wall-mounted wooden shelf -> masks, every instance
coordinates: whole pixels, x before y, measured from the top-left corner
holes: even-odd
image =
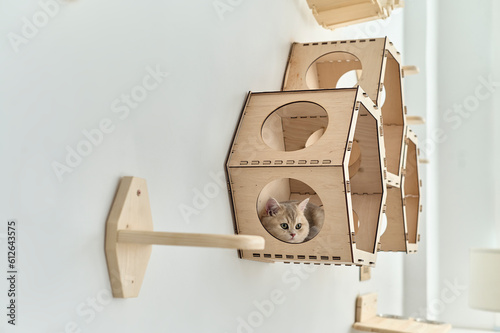
[[[356,321],[352,326],[357,330],[370,332],[387,333],[445,333],[451,330],[451,325],[450,324],[431,321],[423,319],[406,318],[392,315],[377,315],[377,301],[378,295],[375,293],[358,296],[356,302]]]
[[[355,1],[335,0],[306,0],[311,9],[316,20],[322,27],[329,29],[334,29],[350,25],[378,19],[384,19],[388,18],[394,9],[404,7],[404,2],[401,0],[359,0]]]
[[[154,232],[148,191],[145,180],[137,177],[123,177],[120,182],[106,222],[105,250],[110,280],[113,296],[119,298],[137,297],[142,285],[152,249],[152,244],[166,245],[208,247],[231,248],[253,250],[259,250],[264,248],[264,239],[258,236],[244,235],[214,235],[164,232]]]

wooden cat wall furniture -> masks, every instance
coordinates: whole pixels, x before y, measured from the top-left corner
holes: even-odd
[[[388,176],[388,183],[399,185],[401,168],[403,159],[404,137],[406,129],[406,110],[403,97],[401,55],[387,38],[368,39],[307,43],[294,43],[292,46],[284,78],[282,90],[285,91],[315,89],[327,89],[338,88],[338,84],[344,74],[355,73],[358,79],[354,84],[361,86],[377,107],[381,108],[383,123],[383,128]]]
[[[148,192],[145,180],[137,177],[123,177],[120,182],[111,207],[106,223],[105,251],[112,292],[114,297],[121,298],[137,297],[142,285],[152,249],[152,244],[163,245],[190,246],[249,249],[264,249],[264,239],[258,236],[242,235],[214,235],[164,232],[154,232]]]
[[[405,205],[407,203],[413,205],[415,200],[406,200],[405,190],[402,186],[402,182],[405,159],[405,151],[408,140],[416,147],[416,137],[408,138],[408,130],[403,95],[403,86],[402,77],[417,74],[420,70],[415,66],[401,66],[401,56],[392,43],[386,38],[369,39],[293,44],[291,50],[282,88],[285,92],[303,89],[316,90],[314,89],[337,88],[343,84],[343,78],[351,72],[354,76],[354,81],[346,83],[353,85],[361,86],[381,110],[382,115],[385,150],[384,162],[388,170],[386,182],[388,189],[387,204],[387,212],[388,227],[380,241],[379,248],[384,251],[402,251],[413,254],[417,249],[417,242],[413,236],[418,228],[418,217],[419,209],[415,210]],[[419,117],[411,117],[413,124],[423,123],[423,119]],[[414,213],[410,222],[406,215],[407,209]]]
[[[424,319],[405,317],[394,315],[381,315],[377,314],[378,295],[374,292],[369,294],[361,295],[357,297],[356,301],[355,322],[352,327],[357,330],[362,331],[384,333],[444,333],[449,332],[452,328],[451,324],[440,322],[432,321]]]
[[[387,205],[386,209],[387,223],[387,227],[380,240],[380,251],[393,251],[411,253],[417,252],[420,239],[419,226],[420,213],[423,209],[420,200],[420,190],[422,182],[419,176],[419,153],[417,136],[408,128],[406,137],[403,168],[400,187],[388,186]]]
[[[380,112],[360,87],[347,89],[253,93],[249,93],[228,155],[226,167],[236,233],[256,235],[265,238],[266,246],[262,251],[240,250],[240,256],[245,259],[268,262],[301,262],[318,264],[375,265],[380,223],[386,195],[386,172],[383,159],[384,149]],[[259,218],[269,197],[274,197],[279,201],[304,199],[310,196],[311,202],[324,207],[325,219],[322,229],[316,237],[304,243],[290,244],[273,237],[263,226]]]
[[[388,18],[394,9],[404,7],[404,2],[401,0],[359,0],[355,1],[335,0],[306,0],[314,15],[319,25],[329,29],[333,29],[377,19],[384,19]]]

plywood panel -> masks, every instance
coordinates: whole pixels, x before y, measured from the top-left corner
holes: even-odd
[[[379,150],[378,124],[376,120],[366,109],[362,103],[361,105],[355,129],[354,139],[357,143],[360,149],[361,154],[360,159],[360,166],[358,172],[351,180],[351,187],[352,193],[382,193],[383,181],[381,170],[382,166],[381,157]]]
[[[229,172],[230,180],[234,185],[232,190],[236,220],[240,234],[260,235],[266,239],[266,249],[262,251],[242,251],[243,258],[254,260],[269,260],[264,254],[269,254],[273,260],[282,261],[309,261],[343,263],[352,263],[350,240],[350,230],[343,181],[343,171],[341,167],[324,167],[319,168],[305,167],[272,167],[268,168],[230,168]],[[278,240],[268,233],[261,224],[256,207],[257,199],[262,188],[269,183],[279,178],[290,178],[297,179],[311,186],[324,204],[325,220],[321,232],[313,239],[305,243],[291,244]],[[316,256],[316,259],[310,259],[309,256]],[[293,258],[287,258],[286,255],[293,256]],[[329,259],[321,259],[322,255]],[[253,257],[257,253],[260,257]],[[334,260],[333,257],[339,258]]]
[[[405,128],[406,127],[397,125],[383,125],[385,149],[387,164],[387,171],[396,175],[399,176],[403,157],[403,147]]]
[[[374,102],[378,101],[379,90],[381,78],[385,64],[385,52],[386,38],[379,38],[377,39],[370,39],[346,41],[340,41],[316,43],[293,44],[290,58],[285,76],[283,88],[284,91],[309,89],[306,83],[306,76],[307,70],[315,60],[326,54],[334,52],[347,52],[357,57],[361,61],[362,74],[359,80],[359,84]],[[317,68],[318,77],[322,78],[321,68]],[[328,79],[333,82],[335,77]],[[325,68],[330,72],[332,68]]]
[[[404,120],[404,111],[402,85],[400,64],[395,59],[393,55],[389,52],[387,52],[387,56],[386,69],[384,79],[384,84],[386,96],[385,102],[382,108],[382,114],[385,125],[405,125]]]
[[[265,121],[262,127],[262,137],[265,143],[272,149],[280,151],[285,151],[285,145],[284,141],[283,132],[282,118],[276,113],[272,113]]]
[[[403,197],[400,188],[390,187],[387,190],[386,210],[387,226],[385,233],[381,237],[380,241],[381,245],[380,251],[397,251],[406,252],[406,244],[405,217],[403,205]]]
[[[416,136],[409,130],[407,145],[406,158],[406,172],[404,180],[404,185],[406,208],[406,213],[408,232],[408,242],[412,244],[416,244],[418,240],[418,228],[420,208],[420,181],[418,171],[418,152]]]
[[[326,55],[322,57],[315,62],[315,66],[317,67],[317,74],[316,78],[319,88],[327,89],[331,89],[336,88],[339,80],[344,74],[352,70],[357,70],[362,69],[360,61],[355,57],[347,53],[339,52],[335,52],[330,55],[349,55],[351,59],[348,59],[349,61],[337,59],[330,60],[326,59],[329,55]],[[305,75],[313,75],[308,73]],[[343,87],[346,88],[351,88],[349,87]],[[319,61],[324,60],[321,62]]]
[[[319,129],[327,127],[328,123],[328,119],[325,117],[296,117],[292,118],[288,117],[286,118],[282,118],[283,127],[283,131],[285,146],[285,151],[293,151],[305,148],[305,144],[307,140],[313,133]]]
[[[377,242],[376,244],[379,223],[379,219],[381,212],[382,194],[362,195],[354,194],[351,196],[352,200],[353,209],[359,217],[359,228],[356,234],[356,248],[365,251],[373,253],[376,251]]]
[[[247,166],[271,164],[275,165],[280,164],[293,166],[299,164],[307,165],[318,164],[342,165],[344,153],[352,116],[357,89],[344,89],[340,90],[330,90],[299,92],[259,93],[250,95],[239,125],[229,158],[229,166]],[[310,101],[322,106],[328,115],[328,124],[322,138],[312,146],[299,151],[286,152],[274,150],[264,143],[261,134],[261,129],[265,120],[272,112],[280,107],[298,101]]]

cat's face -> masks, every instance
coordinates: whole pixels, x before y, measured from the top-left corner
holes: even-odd
[[[274,198],[270,198],[266,204],[266,215],[261,219],[264,226],[273,236],[283,241],[291,243],[302,243],[309,234],[309,223],[304,214],[304,209],[306,208],[309,198],[299,203],[289,202],[278,203]]]

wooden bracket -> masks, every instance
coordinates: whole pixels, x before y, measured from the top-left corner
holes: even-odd
[[[213,235],[163,232],[154,232],[148,192],[145,180],[137,177],[123,177],[120,182],[106,222],[105,252],[113,296],[119,298],[137,297],[140,291],[152,249],[152,244],[167,245],[230,248],[250,250],[263,250],[265,243],[261,236],[239,235]]]
[[[416,66],[411,65],[407,66],[403,66],[402,69],[402,73],[403,77],[405,77],[411,75],[415,75],[419,73],[420,71],[418,67]]]
[[[358,269],[360,269],[360,281],[366,281],[371,279],[371,267],[369,266],[362,266]]]
[[[425,124],[425,119],[423,117],[417,116],[407,116],[407,124],[410,125],[418,125]]]

